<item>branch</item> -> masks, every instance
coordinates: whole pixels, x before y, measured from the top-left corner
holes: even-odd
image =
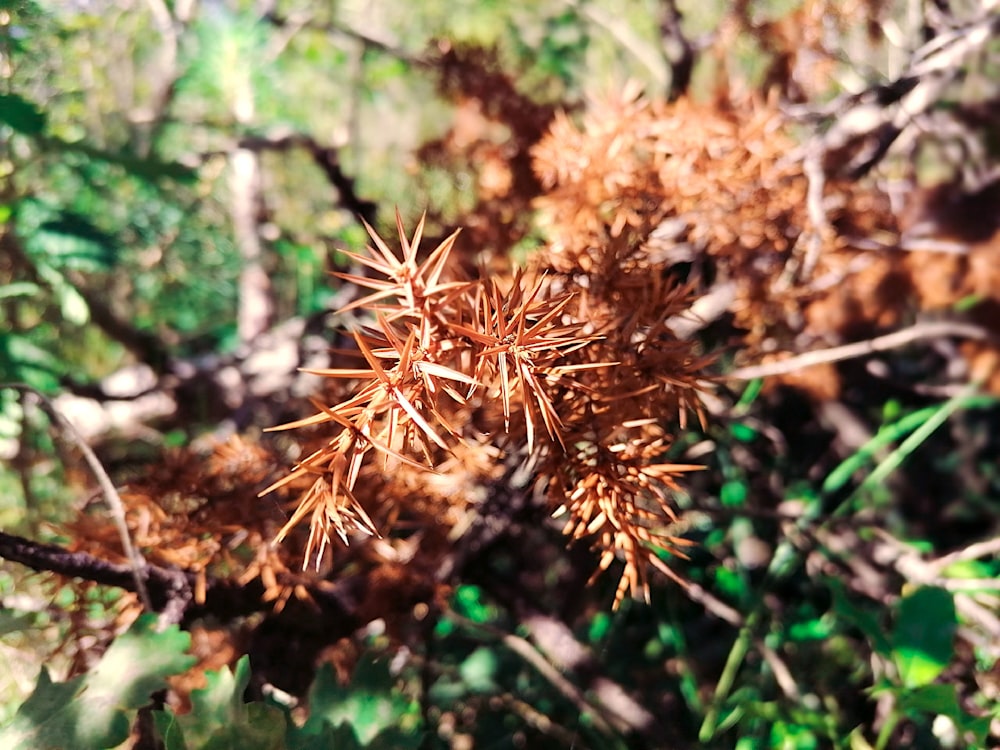
[[[967,62],[982,50],[1000,31],[1000,14],[985,14],[973,22],[938,35],[914,51],[903,73],[889,83],[874,85],[861,93],[839,101],[850,106],[824,110],[823,120],[832,120],[832,125],[808,145],[802,166],[808,181],[807,206],[811,227],[806,239],[806,249],[798,274],[807,278],[816,266],[826,238],[833,232],[823,204],[827,178],[836,175],[854,181],[863,177],[884,158],[897,140],[922,115],[936,106],[950,84],[960,77]]]
[[[338,148],[331,146],[323,146],[310,135],[303,133],[290,133],[276,136],[264,136],[250,135],[239,138],[230,150],[203,152],[198,157],[203,161],[213,156],[228,155],[234,148],[255,152],[273,151],[283,152],[298,148],[305,150],[312,158],[338,192],[340,206],[373,225],[376,223],[377,203],[360,197],[356,191],[356,180],[345,173],[341,167]]]
[[[132,124],[149,124],[149,129],[142,140],[142,145],[138,150],[145,156],[149,156],[160,132],[165,125],[165,117],[177,92],[177,83],[183,73],[178,64],[182,35],[193,15],[193,0],[184,0],[169,3],[164,0],[146,0],[153,24],[160,37],[160,44],[155,56],[156,62],[145,70],[144,80],[150,85],[151,91],[148,104],[133,111],[130,117]]]
[[[615,717],[606,713],[603,708],[588,701],[583,691],[565,677],[540,653],[525,639],[485,623],[477,623],[452,612],[446,617],[470,631],[480,630],[491,635],[530,665],[561,694],[575,706],[582,716],[589,716],[597,728],[607,734],[613,734],[615,730],[624,731],[630,728],[626,725],[615,721]]]
[[[662,0],[659,25],[664,54],[672,71],[668,94],[669,101],[674,101],[686,93],[689,87],[695,62],[695,47],[684,34],[681,27],[682,17],[675,0]]]
[[[148,593],[153,611],[161,612],[161,621],[185,625],[207,616],[226,621],[273,609],[272,603],[264,601],[264,587],[259,578],[243,585],[227,579],[211,579],[206,583],[204,602],[196,602],[193,595],[196,585],[197,574],[190,570],[146,564],[143,570],[143,584]],[[72,552],[61,546],[43,543],[0,531],[0,558],[19,563],[39,572],[50,572],[138,593],[138,585],[130,565],[111,562],[86,552]],[[345,636],[362,625],[358,604],[360,579],[349,577],[335,583],[316,581],[304,586],[311,600],[323,613],[328,621],[337,621],[339,630]]]
[[[333,147],[323,147],[310,137],[303,145],[326,176],[329,181],[339,192],[341,205],[352,213],[362,218],[370,225],[375,225],[377,205],[372,201],[360,198],[357,194],[355,188],[355,178],[347,176],[340,166],[339,151]]]
[[[975,21],[937,36],[915,51],[902,75],[890,83],[874,86],[857,97],[854,106],[847,110],[832,113],[836,120],[832,127],[822,136],[818,145],[827,173],[835,171],[854,179],[862,177],[883,157],[901,133],[918,116],[936,105],[946,87],[961,74],[962,67],[1000,32],[1000,15],[987,13]]]
[[[970,323],[947,322],[920,323],[880,337],[836,347],[808,352],[780,361],[759,365],[740,368],[722,376],[727,379],[742,381],[787,374],[812,366],[861,357],[877,352],[901,347],[916,341],[954,336],[980,341],[988,341],[1000,346],[1000,338],[984,328]]]
[[[129,365],[118,370],[96,383],[89,384],[67,376],[61,380],[66,391],[53,399],[59,410],[73,422],[86,440],[92,443],[111,433],[127,436],[164,431],[190,417],[201,422],[230,420],[237,429],[257,419],[272,423],[284,405],[273,395],[290,393],[297,398],[314,388],[313,377],[299,371],[302,366],[327,367],[331,364],[327,350],[331,342],[325,334],[327,311],[320,311],[306,318],[296,317],[279,324],[233,352],[224,354],[196,354],[187,359],[170,359],[168,372],[161,378],[147,365]],[[192,414],[191,405],[197,405],[198,412]]]
[[[531,664],[582,712],[592,712],[596,726],[598,720],[619,732],[635,733],[648,740],[662,736],[664,729],[658,717],[644,706],[638,697],[606,674],[592,650],[577,640],[570,627],[556,616],[544,612],[532,600],[535,596],[521,584],[506,584],[488,573],[489,561],[501,546],[516,558],[515,569],[522,572],[532,568],[534,550],[526,548],[523,527],[543,525],[546,515],[533,496],[532,469],[511,462],[503,478],[491,483],[488,496],[477,510],[475,519],[452,547],[449,555],[438,567],[440,580],[451,583],[457,580],[473,581],[480,585],[526,627],[531,641],[491,628],[482,628],[500,637],[505,645]],[[448,612],[449,619],[457,616]]]
[[[66,276],[87,304],[91,320],[105,335],[121,344],[142,362],[148,365],[158,374],[163,374],[167,369],[170,359],[169,351],[159,337],[149,332],[136,328],[127,320],[119,316],[107,302],[107,289],[97,292],[92,291],[87,287],[81,274],[77,272],[71,272]]]
[[[277,28],[285,28],[292,25],[295,29],[306,29],[312,31],[340,36],[359,42],[367,49],[372,49],[412,65],[424,67],[432,64],[428,60],[413,55],[395,46],[389,42],[381,40],[344,25],[331,22],[325,23],[309,19],[284,16],[276,12],[272,11],[261,16],[261,20],[269,23]]]
[[[0,558],[20,563],[36,571],[47,571],[119,588],[138,594],[141,589],[149,602],[150,611],[164,611],[173,600],[186,591],[189,598],[193,587],[194,577],[186,579],[183,572],[145,564],[139,576],[131,564],[112,563],[84,552],[72,552],[58,545],[46,544],[0,531]]]
[[[126,521],[124,505],[112,481],[96,455],[77,430],[70,420],[64,417],[47,396],[31,386],[23,384],[2,384],[2,387],[33,393],[41,401],[42,407],[70,440],[77,445],[98,482],[118,532],[122,546],[129,563],[129,571],[134,585],[134,589],[143,605],[148,611],[153,609],[151,601],[144,582],[146,562],[132,544]]]

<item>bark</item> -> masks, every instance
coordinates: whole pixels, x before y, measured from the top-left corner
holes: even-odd
[[[158,431],[189,428],[193,424],[216,423],[222,431],[242,429],[251,424],[274,424],[285,419],[288,397],[305,398],[315,389],[317,377],[298,372],[301,367],[323,368],[331,366],[329,351],[331,342],[324,334],[327,312],[307,318],[293,318],[259,335],[251,342],[232,353],[207,355],[171,361],[166,373],[159,373],[145,364],[130,365],[112,374],[96,385],[77,385],[68,380],[64,383],[68,390],[53,399],[55,406],[78,430],[89,444],[115,435],[135,438],[155,435]]]
[[[681,27],[682,17],[675,0],[663,0],[660,15],[660,30],[664,53],[671,70],[671,77],[667,96],[672,102],[687,93],[693,72],[695,60],[695,49],[690,40],[685,36]]]
[[[245,343],[253,340],[268,328],[272,320],[274,307],[271,283],[264,266],[264,251],[259,232],[258,219],[263,200],[260,189],[261,178],[258,154],[251,150],[238,148],[230,156],[230,211],[235,241],[242,263],[238,284],[237,330],[240,341]]]

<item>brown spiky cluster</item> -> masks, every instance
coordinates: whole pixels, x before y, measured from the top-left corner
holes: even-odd
[[[205,450],[181,449],[168,452],[149,474],[128,484],[121,494],[135,545],[148,562],[162,566],[174,566],[197,573],[196,601],[202,603],[208,580],[230,578],[246,583],[260,577],[266,601],[274,601],[279,608],[295,593],[296,584],[289,552],[269,544],[282,515],[274,503],[247,507],[247,487],[260,486],[272,470],[274,459],[261,445],[234,436]],[[83,551],[119,562],[125,562],[118,536],[105,511],[82,513],[69,525],[72,551]]]
[[[535,168],[546,191],[536,202],[551,239],[545,261],[570,276],[576,268],[619,285],[624,275],[611,269],[622,264],[640,275],[678,263],[690,263],[697,286],[731,284],[733,297],[727,306],[737,328],[746,332],[739,342],[744,354],[757,361],[763,351],[787,348],[810,323],[809,306],[854,287],[838,282],[857,278],[859,270],[886,264],[882,253],[853,249],[852,242],[875,235],[897,236],[886,196],[868,187],[829,179],[822,204],[825,226],[815,227],[809,212],[809,182],[787,118],[768,103],[750,98],[737,108],[681,100],[670,104],[643,98],[633,85],[617,95],[593,101],[580,121],[557,115],[548,135],[534,148]],[[863,304],[866,320],[879,319],[890,308],[898,309],[898,299],[863,293],[856,303],[842,305],[853,323],[850,311]],[[819,243],[812,268],[807,258]],[[619,247],[632,248],[628,253],[607,250]],[[827,325],[816,332],[819,336],[831,330]]]
[[[470,202],[461,215],[464,241],[453,256],[456,262],[471,271],[487,256],[503,256],[532,230],[530,203],[542,190],[532,167],[530,149],[544,134],[555,112],[555,106],[534,101],[517,87],[514,77],[504,69],[498,51],[441,42],[440,46],[438,90],[442,97],[454,104],[453,124],[442,137],[423,144],[415,155],[422,165],[448,173],[453,179],[458,176],[467,177],[471,190],[465,190],[459,204]],[[434,205],[428,208],[428,224],[446,224],[450,221]]]
[[[616,96],[593,102],[580,125],[563,116],[556,119],[549,134],[534,150],[536,170],[548,192],[538,201],[552,236],[551,258],[559,268],[594,268],[598,259],[608,259],[601,249],[624,233],[638,243],[654,264],[668,259],[683,260],[677,249],[682,242],[690,257],[704,254],[719,260],[738,288],[737,322],[753,332],[778,315],[781,307],[793,301],[788,294],[774,295],[774,287],[798,237],[807,226],[805,210],[806,181],[796,163],[783,159],[794,146],[776,110],[755,102],[741,115],[685,100],[672,104],[647,100],[634,85]],[[643,263],[641,254],[633,262]]]
[[[316,375],[356,382],[346,399],[328,406],[316,400],[317,414],[282,427],[329,426],[335,433],[269,490],[289,484],[306,485],[296,510],[277,538],[309,518],[306,560],[321,558],[333,534],[346,541],[352,531],[376,536],[380,531],[365,504],[389,500],[365,497],[361,489],[388,475],[397,483],[409,472],[454,471],[457,459],[489,441],[497,462],[530,462],[557,515],[565,516],[564,532],[573,539],[592,539],[601,552],[600,569],[606,569],[620,555],[625,565],[615,604],[627,593],[648,595],[646,568],[651,564],[665,569],[656,553],[677,552],[686,542],[669,534],[670,524],[676,520],[670,495],[677,474],[696,467],[669,464],[662,457],[672,441],[666,426],[697,406],[695,377],[705,362],[694,354],[692,345],[673,336],[667,321],[687,308],[687,295],[628,262],[633,249],[620,245],[607,251],[621,255],[620,278],[614,281],[596,274],[573,277],[552,273],[541,263],[505,278],[449,279],[444,274],[456,234],[421,258],[422,220],[409,240],[398,216],[399,256],[369,227],[373,243],[368,256],[352,255],[353,260],[373,271],[376,277],[341,274],[347,280],[372,291],[349,307],[369,310],[374,323],[353,333],[365,368],[315,370]],[[460,504],[464,498],[452,492],[451,503]]]

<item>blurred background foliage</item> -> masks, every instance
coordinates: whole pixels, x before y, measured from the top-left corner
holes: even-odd
[[[654,101],[685,95],[722,110],[755,92],[805,114],[794,123],[804,142],[831,122],[814,113],[902,76],[936,6],[959,27],[996,4],[787,0],[526,0],[374,1],[0,0],[0,383],[23,383],[49,396],[113,397],[107,377],[142,365],[153,386],[181,376],[175,363],[237,361],[258,336],[286,321],[321,316],[342,302],[344,290],[328,275],[367,242],[359,214],[391,237],[394,205],[410,228],[426,210],[430,237],[465,225],[472,262],[509,256],[521,261],[548,239],[531,202],[542,190],[530,172],[490,173],[494,160],[522,166],[556,109],[575,115],[599,98],[637,80]],[[872,440],[839,442],[848,426],[795,388],[723,390],[705,429],[691,428],[676,441],[673,458],[708,464],[680,499],[685,536],[699,543],[683,573],[710,602],[660,581],[650,601],[609,612],[614,582],[599,580],[584,603],[559,590],[566,559],[552,558],[539,530],[525,531],[525,551],[498,551],[483,570],[451,591],[445,611],[388,634],[375,618],[357,634],[325,644],[323,668],[295,697],[253,686],[247,695],[269,703],[248,718],[236,709],[251,682],[238,633],[224,663],[210,664],[207,693],[172,682],[189,706],[164,705],[154,721],[170,747],[214,747],[209,717],[231,717],[237,742],[274,730],[276,747],[680,747],[793,748],[984,747],[1000,738],[997,580],[998,414],[994,397],[900,389],[847,368],[841,397]],[[42,662],[59,681],[87,673],[127,618],[116,590],[63,581],[5,562],[0,571],[0,723],[31,742],[31,719],[17,709],[31,693],[70,705],[79,695],[36,680]],[[92,503],[77,449],[54,429],[30,392],[0,388],[0,529],[50,542],[71,543],[66,525]],[[947,178],[996,166],[998,43],[989,42],[939,103],[942,111],[975,105],[983,150],[964,151],[945,135],[885,159],[877,180]],[[136,431],[95,437],[114,479],[126,483],[165,451],[218,432],[223,420],[211,402],[164,415]],[[893,374],[916,381],[958,358],[953,348],[893,359]],[[808,84],[784,88],[773,80],[790,48],[819,56]],[[546,652],[537,639],[548,617],[574,639],[564,652]],[[236,423],[253,435],[294,406],[283,392],[275,410]],[[536,566],[531,607],[504,587],[522,585],[513,571]],[[908,578],[900,568],[877,570],[880,555],[935,564]],[[159,689],[187,666],[176,638],[168,647],[176,662],[147,683]],[[739,339],[709,331],[707,347],[723,342],[719,366],[730,367]],[[891,481],[877,469],[912,454],[916,473]],[[56,737],[74,737],[73,711],[61,713]],[[152,654],[163,643],[138,629],[139,649]],[[941,433],[920,432],[939,417],[953,419]],[[121,704],[130,722],[144,701]],[[247,172],[236,173],[238,152],[248,155]],[[144,375],[135,375],[130,398],[143,390]],[[995,199],[980,212],[1000,214]]]

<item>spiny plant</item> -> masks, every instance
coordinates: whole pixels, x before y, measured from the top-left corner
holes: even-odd
[[[658,271],[639,257],[638,245],[623,231],[605,249],[600,263],[576,273],[559,272],[544,251],[530,266],[503,277],[454,278],[448,260],[458,232],[421,257],[422,218],[409,240],[397,211],[400,256],[369,226],[369,253],[348,255],[375,275],[336,274],[370,292],[343,309],[365,309],[371,318],[352,334],[365,367],[309,370],[312,374],[355,384],[333,405],[314,398],[316,414],[272,429],[326,426],[334,433],[262,494],[290,485],[305,486],[294,512],[276,537],[280,541],[308,517],[310,529],[303,566],[322,558],[334,534],[346,543],[352,531],[372,536],[381,533],[358,494],[370,484],[361,478],[432,471],[458,476],[471,453],[484,452],[497,463],[531,466],[538,495],[548,498],[553,515],[566,518],[562,531],[573,540],[589,539],[600,552],[598,571],[607,570],[619,556],[625,564],[613,604],[618,605],[627,593],[648,598],[648,569],[651,565],[680,581],[658,555],[682,555],[686,541],[669,532],[676,518],[671,497],[678,475],[698,467],[663,462],[662,457],[671,444],[670,424],[684,425],[688,410],[698,411],[697,375],[708,360],[696,353],[694,344],[673,335],[668,321],[688,308],[687,290],[664,281]],[[491,481],[489,472],[479,471],[478,482]],[[390,502],[385,491],[377,502]]]

